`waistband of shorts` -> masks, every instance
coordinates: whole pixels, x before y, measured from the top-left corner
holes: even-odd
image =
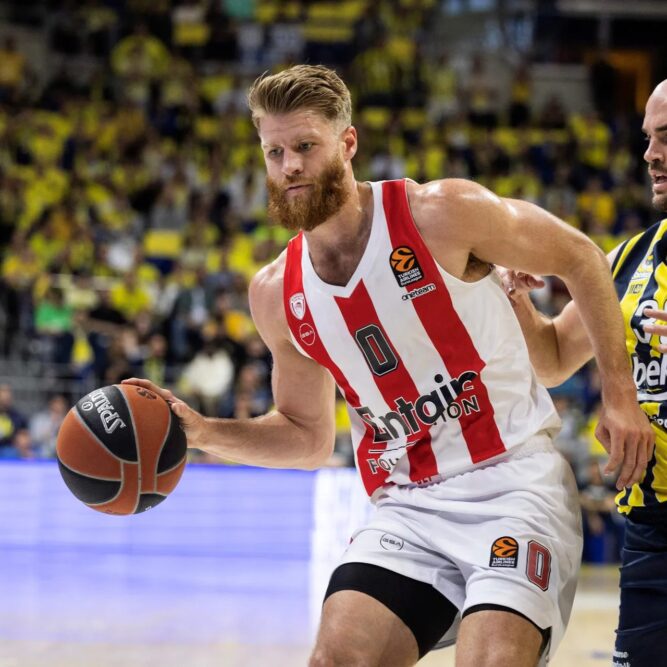
[[[551,436],[546,432],[541,432],[536,434],[523,443],[515,446],[504,452],[494,457],[477,464],[471,465],[461,469],[446,474],[439,474],[430,478],[429,482],[421,483],[413,483],[401,485],[401,488],[424,488],[475,470],[477,470],[491,466],[507,461],[520,459],[540,453],[552,453],[557,451],[554,446]]]

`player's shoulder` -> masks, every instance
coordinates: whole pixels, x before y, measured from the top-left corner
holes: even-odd
[[[470,224],[476,219],[482,218],[490,220],[498,214],[501,200],[498,196],[474,181],[456,178],[449,178],[418,184],[408,181],[408,197],[415,222],[422,233],[427,233],[431,229],[439,235],[446,233],[452,241],[458,236],[465,237],[470,233]]]
[[[608,256],[612,268],[612,272],[616,275],[622,267],[625,267],[634,262],[637,263],[648,252],[649,248],[655,247],[661,257],[667,257],[667,218],[655,223],[648,228],[625,240],[611,252]]]
[[[285,268],[287,251],[285,249],[277,258],[259,270],[253,277],[250,283],[249,290],[249,296],[251,303],[257,306],[265,305],[270,306],[282,301]]]
[[[444,178],[420,184],[408,180],[408,196],[412,206],[435,207],[459,207],[464,208],[472,205],[476,206],[484,202],[490,203],[499,201],[499,198],[485,187],[471,180],[459,178]]]

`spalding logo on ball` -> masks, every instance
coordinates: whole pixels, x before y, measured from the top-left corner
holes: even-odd
[[[135,385],[111,385],[96,390],[81,398],[65,417],[58,434],[56,451],[59,468],[64,481],[74,496],[93,509],[105,513],[123,515],[143,512],[162,502],[176,486],[183,472],[186,459],[186,438],[177,418],[163,399],[153,392]]]

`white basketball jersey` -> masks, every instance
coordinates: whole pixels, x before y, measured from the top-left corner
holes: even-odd
[[[473,283],[460,281],[437,265],[417,229],[410,213],[405,180],[371,183],[374,199],[372,228],[365,252],[347,286],[326,284],[317,276],[310,261],[306,237],[301,233],[289,242],[285,269],[284,296],[287,319],[296,348],[330,370],[348,404],[357,466],[369,496],[385,485],[422,484],[466,471],[501,456],[541,432],[559,427],[559,419],[546,389],[537,382],[520,327],[495,271]]]

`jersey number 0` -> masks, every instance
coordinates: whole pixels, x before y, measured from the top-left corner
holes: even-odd
[[[375,375],[382,376],[394,370],[398,365],[398,360],[389,343],[386,339],[382,330],[376,325],[372,324],[364,327],[356,331],[355,336],[356,341],[366,360],[370,368]]]

